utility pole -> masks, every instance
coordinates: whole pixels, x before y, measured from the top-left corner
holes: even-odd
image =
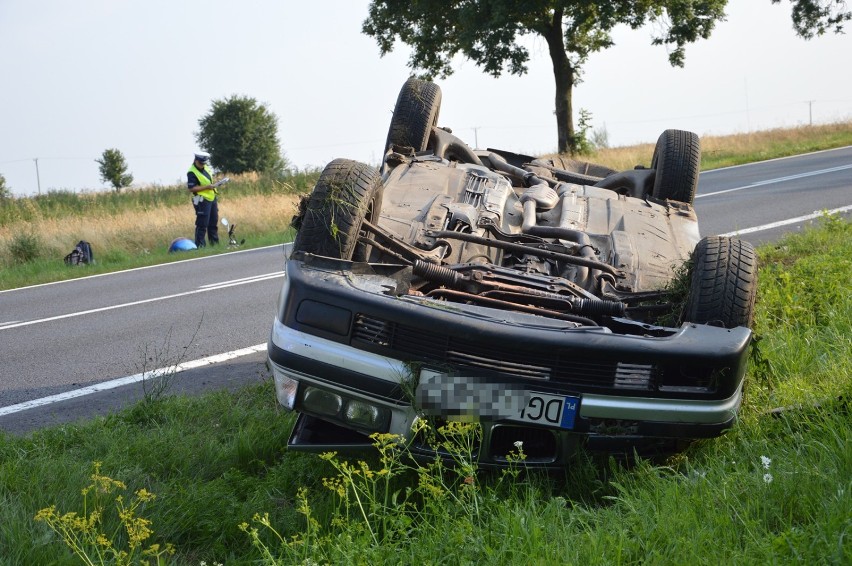
[[[475,138],[475,149],[479,149],[478,138],[478,131],[479,127],[473,127],[472,129],[474,130]]]
[[[811,126],[813,125],[812,116],[812,103],[815,101],[811,100],[807,101],[807,102],[809,106],[809,125]]]
[[[35,166],[36,167],[37,179],[38,192],[39,196],[41,194],[40,185],[40,178],[38,166],[38,158],[34,158]]]

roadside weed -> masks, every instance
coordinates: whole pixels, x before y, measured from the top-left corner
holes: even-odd
[[[350,461],[333,452],[322,454],[320,458],[329,463],[337,474],[323,479],[323,485],[332,495],[334,506],[323,526],[312,511],[307,489],[299,489],[297,508],[305,520],[305,528],[286,540],[270,522],[267,514],[255,514],[251,524],[243,523],[239,527],[247,533],[268,564],[340,562],[344,557],[364,559],[371,549],[385,556],[412,543],[415,533],[431,533],[438,537],[443,532],[460,542],[482,523],[487,509],[489,514],[504,497],[500,494],[504,478],[513,484],[521,472],[525,458],[521,442],[509,456],[510,466],[500,472],[500,479],[492,485],[483,485],[476,459],[476,449],[481,437],[481,427],[475,423],[450,422],[436,427],[423,418],[415,425],[420,439],[429,439],[434,447],[434,455],[415,459],[408,444],[396,434],[371,434],[376,457],[371,461],[364,460]],[[348,550],[340,545],[347,540]]]
[[[166,557],[174,554],[174,548],[170,543],[162,546],[156,543],[142,546],[152,536],[151,521],[138,515],[155,496],[144,488],[137,490],[128,503],[122,494],[128,487],[122,482],[101,474],[101,462],[94,462],[90,485],[83,489],[83,513],[71,512],[61,513],[53,506],[42,509],[35,515],[35,520],[47,524],[85,565],[103,564],[150,564],[150,560],[160,565]],[[118,526],[110,530],[108,523],[116,524],[115,518],[110,522],[107,517],[108,513],[117,517]],[[106,498],[112,498],[114,509],[112,514],[106,503]]]
[[[203,323],[203,313],[188,343],[174,352],[172,342],[172,327],[168,330],[160,346],[146,343],[138,348],[141,361],[136,368],[142,377],[141,381],[144,404],[150,404],[158,400],[169,391],[180,366],[186,358],[189,351],[195,341]]]

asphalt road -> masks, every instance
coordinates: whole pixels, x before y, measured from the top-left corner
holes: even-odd
[[[833,150],[709,171],[701,174],[695,204],[702,235],[736,234],[742,238],[756,244],[774,241],[787,232],[800,230],[806,222],[800,221],[752,232],[747,230],[825,211],[847,209],[842,214],[849,218],[852,201],[852,146]]]
[[[72,421],[111,411],[140,397],[143,390],[139,380],[142,373],[183,363],[185,369],[173,377],[172,391],[189,393],[222,388],[235,388],[270,377],[265,367],[265,345],[274,315],[284,259],[281,246],[230,253],[123,272],[0,292],[0,430],[15,434],[25,433],[38,427]],[[852,209],[852,147],[706,172],[701,175],[695,206],[699,217],[702,235],[736,234],[757,244],[777,239],[785,232],[800,230],[816,210],[839,210],[848,217]]]

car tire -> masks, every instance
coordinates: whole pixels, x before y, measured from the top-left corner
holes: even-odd
[[[698,182],[701,153],[699,137],[695,133],[682,130],[669,129],[664,131],[657,140],[653,156],[651,168],[656,170],[655,179],[652,191],[652,196],[658,199],[664,199],[677,201],[689,204],[693,203]]]
[[[740,326],[751,327],[757,287],[757,260],[753,246],[746,241],[719,236],[704,238],[696,245],[693,256],[692,273],[689,292],[684,310],[683,321],[732,328]]]
[[[415,151],[423,151],[427,149],[432,128],[437,124],[441,102],[441,89],[436,83],[410,78],[404,84],[400,90],[392,118],[385,146],[386,150],[393,146],[413,147]]]
[[[371,221],[377,219],[380,210],[383,185],[378,171],[369,165],[345,159],[335,159],[324,168],[307,202],[299,229],[292,250],[347,260],[366,261],[370,250],[357,242],[364,219]]]

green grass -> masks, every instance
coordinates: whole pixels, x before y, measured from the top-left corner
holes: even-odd
[[[852,130],[847,122],[820,126],[766,131],[702,140],[703,147],[701,165],[701,170],[707,170],[802,154],[852,145]]]
[[[358,465],[344,477],[340,460],[286,452],[285,445],[293,419],[278,408],[270,382],[231,394],[222,392],[198,398],[163,397],[90,422],[51,428],[22,437],[0,436],[0,564],[79,564],[45,523],[33,521],[38,510],[54,504],[60,512],[82,512],[82,489],[90,483],[93,462],[100,461],[102,473],[126,483],[129,492],[144,488],[158,496],[139,512],[153,523],[151,541],[176,545],[175,564],[302,563],[400,564],[637,563],[662,564],[852,564],[852,323],[852,224],[833,217],[814,229],[759,249],[761,267],[756,326],[760,340],[749,370],[741,421],[724,437],[699,442],[663,464],[643,461],[632,467],[580,457],[563,475],[525,474],[521,463],[514,470],[518,477],[444,469],[403,470],[389,482],[364,479],[368,474]],[[336,478],[349,490],[349,509],[323,483],[323,478]],[[389,462],[371,458],[368,465],[377,479]],[[282,545],[264,521],[291,542],[296,534],[300,543]],[[116,517],[103,517],[108,533],[120,526]],[[368,487],[356,505],[351,489]],[[240,528],[256,529],[256,541]],[[127,537],[114,534],[116,545]]]
[[[131,254],[118,249],[111,249],[103,254],[95,252],[95,263],[89,265],[67,266],[60,260],[52,257],[40,257],[31,261],[0,270],[0,290],[13,289],[27,286],[67,280],[87,276],[168,263],[198,257],[202,257],[280,244],[291,241],[296,233],[291,228],[287,230],[267,233],[236,232],[239,239],[246,238],[245,245],[231,248],[227,245],[227,230],[220,230],[220,245],[186,252],[170,253],[165,245],[157,249],[147,250],[143,253]]]

